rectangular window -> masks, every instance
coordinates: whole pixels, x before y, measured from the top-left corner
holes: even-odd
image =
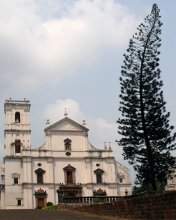
[[[37,173],[37,183],[39,184],[43,184],[43,174],[41,173]]]
[[[21,140],[15,140],[15,153],[21,153]]]
[[[70,151],[71,149],[71,143],[72,141],[71,140],[67,138],[67,139],[64,140],[65,150],[68,151],[66,150]]]
[[[73,172],[71,171],[67,171],[67,183],[73,183]]]
[[[17,206],[21,206],[22,204],[22,200],[21,199],[17,199]]]
[[[121,176],[119,180],[120,180],[120,183],[123,183],[123,178]]]
[[[5,175],[1,175],[1,181],[3,185],[5,182]]]
[[[102,174],[101,173],[97,173],[96,175],[96,179],[98,184],[101,183],[102,183]]]
[[[14,184],[18,184],[18,178],[14,178]]]
[[[4,181],[5,179],[5,175],[1,175],[1,181]]]

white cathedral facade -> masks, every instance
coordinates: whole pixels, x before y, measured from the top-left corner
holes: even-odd
[[[1,179],[0,186],[0,209],[33,209],[37,207],[44,207],[47,202],[51,202],[55,205],[63,201],[63,197],[105,196],[122,196],[131,194],[131,183],[129,169],[116,161],[110,146],[106,147],[102,150],[96,148],[90,144],[88,137],[88,129],[83,121],[82,125],[69,118],[65,113],[64,118],[51,125],[48,123],[44,130],[45,134],[45,140],[43,145],[38,148],[31,148],[30,111],[30,101],[25,99],[23,100],[15,100],[9,99],[5,101],[4,108],[5,116],[4,145],[5,151],[4,164],[1,165],[0,170]]]

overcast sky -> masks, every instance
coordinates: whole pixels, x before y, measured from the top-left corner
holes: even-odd
[[[32,147],[39,147],[44,141],[44,131],[46,119],[49,119],[53,123],[63,118],[65,108],[67,108],[68,116],[79,123],[85,120],[89,129],[89,139],[94,146],[102,149],[105,141],[110,142],[114,151],[114,155],[117,160],[127,165],[127,162],[123,162],[122,151],[114,141],[118,138],[116,121],[119,116],[118,108],[119,102],[119,82],[120,70],[123,60],[123,54],[126,51],[130,37],[135,33],[137,27],[150,12],[153,3],[157,3],[161,11],[163,25],[161,38],[162,38],[161,56],[160,67],[162,72],[161,75],[164,82],[164,96],[167,103],[167,110],[171,112],[171,124],[176,125],[176,104],[175,99],[176,89],[175,82],[176,77],[175,68],[176,46],[175,42],[176,30],[175,25],[176,15],[175,10],[176,6],[176,2],[172,0],[167,1],[163,0],[154,1],[150,0],[33,0],[0,0],[0,108],[1,114],[0,121],[1,159],[3,156],[3,144],[4,114],[3,107],[5,98],[20,99],[28,98],[31,102]]]

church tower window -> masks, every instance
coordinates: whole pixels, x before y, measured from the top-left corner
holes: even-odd
[[[21,140],[17,139],[15,141],[15,153],[21,153]]]
[[[67,139],[64,140],[65,149],[66,151],[69,150],[70,152],[71,148],[71,143],[72,141],[71,140],[67,138]]]
[[[15,115],[15,121],[16,123],[20,123],[20,112],[16,112]]]

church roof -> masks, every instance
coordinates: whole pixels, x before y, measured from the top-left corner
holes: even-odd
[[[89,129],[82,125],[76,122],[68,117],[66,117],[62,119],[51,125],[50,125],[44,129],[45,132],[49,131],[53,131],[51,130],[56,131],[56,130],[59,131],[69,130],[72,131],[84,131],[88,132],[89,130]]]

